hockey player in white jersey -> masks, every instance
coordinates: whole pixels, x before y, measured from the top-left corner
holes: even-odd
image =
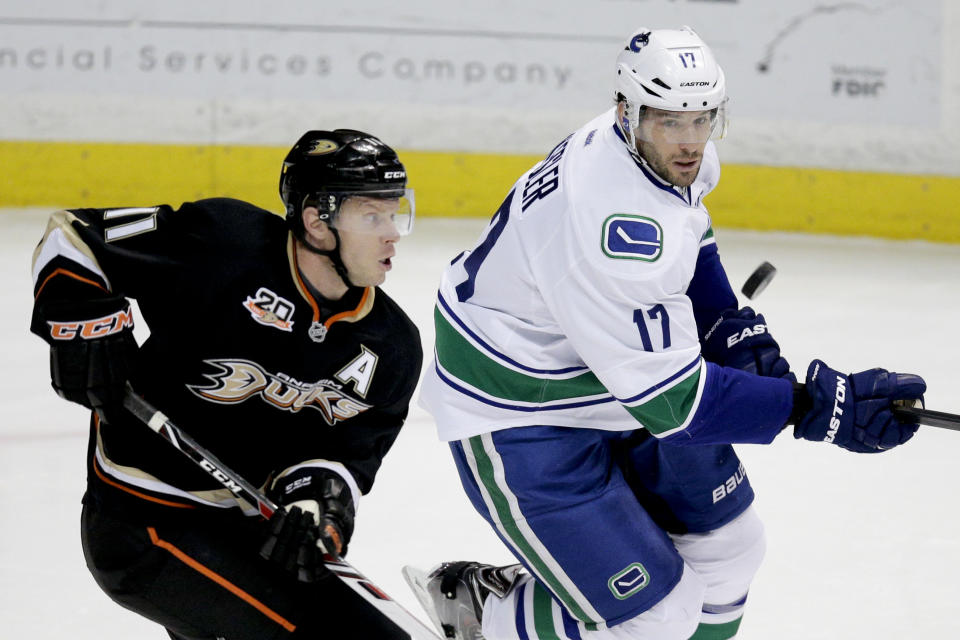
[[[527,571],[468,562],[444,563],[428,574],[409,568],[404,573],[446,637],[500,639],[548,638],[722,640],[736,636],[750,584],[764,554],[764,530],[752,505],[753,491],[731,443],[769,443],[789,424],[797,438],[829,442],[856,452],[877,452],[906,442],[918,427],[897,422],[890,411],[893,400],[920,398],[926,389],[921,377],[875,369],[845,376],[817,359],[809,365],[805,385],[797,384],[762,316],[739,306],[719,259],[704,198],[717,184],[720,172],[713,140],[725,133],[727,101],[724,75],[707,45],[689,27],[676,30],[636,30],[616,59],[616,105],[566,138],[515,183],[476,246],[453,261],[442,278],[436,309],[436,356],[424,379],[421,401],[436,419],[440,438],[449,441],[466,494]]]

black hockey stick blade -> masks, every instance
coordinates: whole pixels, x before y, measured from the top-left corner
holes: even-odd
[[[138,395],[128,384],[123,406],[146,425],[213,477],[238,498],[256,507],[261,516],[268,519],[279,507],[253,485],[223,463],[178,427],[164,414]],[[438,636],[425,624],[388,595],[345,560],[324,555],[325,566],[345,584],[369,603],[413,640],[441,640]]]
[[[960,431],[960,415],[924,409],[908,407],[896,407],[892,410],[895,417],[902,422],[912,423],[927,426],[939,427],[940,428]]]

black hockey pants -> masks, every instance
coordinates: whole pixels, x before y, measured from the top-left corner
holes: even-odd
[[[200,515],[146,524],[102,511],[88,495],[81,516],[82,543],[87,565],[100,587],[118,604],[164,626],[175,640],[241,640],[370,638],[375,639],[410,638],[402,631],[333,575],[313,584],[299,583],[259,557],[260,529],[251,523],[226,528],[223,518],[211,518]]]

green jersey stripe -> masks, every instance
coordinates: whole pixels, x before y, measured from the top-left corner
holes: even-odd
[[[546,378],[519,372],[497,362],[473,345],[446,317],[437,306],[435,312],[437,362],[446,374],[493,400],[518,403],[550,409],[549,403],[568,401],[593,401],[598,398],[610,397],[609,393],[592,371],[569,378]],[[698,403],[702,370],[702,361],[678,382],[673,382],[670,387],[647,396],[641,404],[625,406],[630,415],[651,432],[658,435],[681,427],[687,423]]]
[[[495,516],[502,534],[512,542],[517,551],[521,553],[543,582],[545,582],[572,614],[585,623],[595,623],[591,615],[599,616],[582,594],[576,594],[591,611],[589,615],[577,600],[564,585],[554,572],[550,565],[561,571],[559,565],[551,558],[543,556],[537,547],[546,550],[526,524],[521,528],[511,509],[511,501],[508,496],[509,488],[500,486],[491,456],[487,453],[485,440],[490,440],[489,434],[472,437],[465,441],[465,447],[472,455],[475,476],[488,497],[488,507]],[[491,440],[490,447],[496,453]],[[528,539],[528,535],[535,540]]]
[[[493,397],[505,400],[536,404],[610,394],[593,372],[585,372],[570,378],[563,379],[542,377],[521,373],[498,363],[479,350],[456,329],[436,306],[435,311],[436,341],[436,352],[439,363],[448,374]]]
[[[701,392],[701,378],[703,374],[703,366],[696,366],[689,375],[667,390],[662,392],[640,405],[634,406],[625,406],[629,413],[649,431],[656,435],[676,429],[688,423],[690,418],[698,405]]]
[[[688,640],[729,640],[735,637],[742,620],[742,616],[733,621],[721,624],[709,624],[701,623],[694,634]]]
[[[538,583],[533,583],[533,610],[534,626],[538,640],[561,640],[555,630],[553,615],[553,601],[549,593]]]

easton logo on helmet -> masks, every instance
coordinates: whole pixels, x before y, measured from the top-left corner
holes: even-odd
[[[310,142],[310,147],[303,153],[306,155],[321,155],[333,152],[340,147],[335,141],[323,139],[324,140],[315,140]]]

